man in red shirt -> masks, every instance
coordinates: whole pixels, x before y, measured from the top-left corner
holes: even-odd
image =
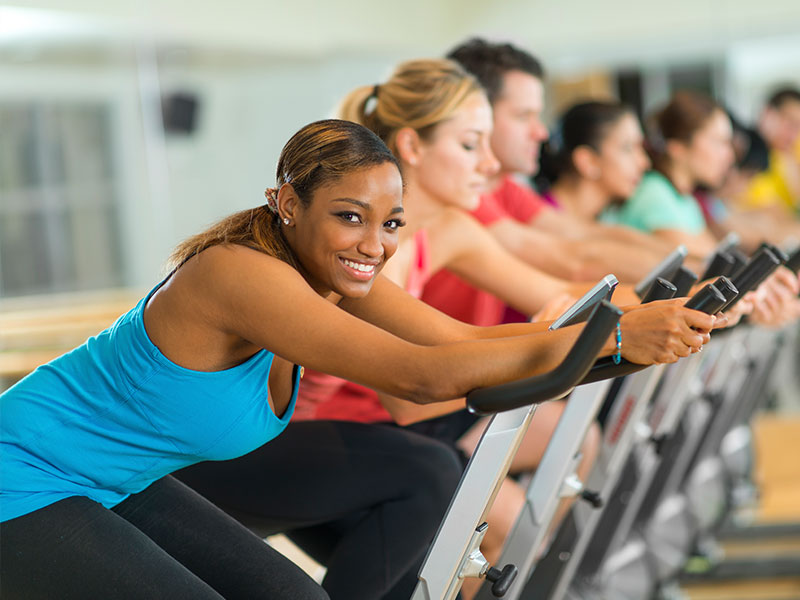
[[[622,282],[635,282],[649,271],[671,249],[651,241],[640,233],[585,221],[556,209],[528,187],[514,180],[514,176],[530,176],[537,173],[540,147],[549,135],[541,119],[544,103],[543,70],[539,62],[530,54],[509,44],[492,44],[474,38],[454,49],[448,56],[474,75],[485,88],[494,113],[494,126],[490,141],[492,149],[501,166],[493,191],[482,198],[480,206],[472,214],[491,231],[504,247],[533,266],[565,279],[586,281],[598,280],[612,271]],[[478,325],[495,325],[504,321],[505,305],[491,294],[475,289],[447,271],[441,271],[425,287],[423,300],[458,319]],[[637,252],[631,254],[631,244],[637,244]]]

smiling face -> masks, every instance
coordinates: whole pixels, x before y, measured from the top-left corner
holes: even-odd
[[[308,206],[302,206],[299,202],[279,197],[281,213],[290,217],[290,224],[282,227],[288,241],[302,265],[304,277],[317,292],[324,295],[331,291],[345,297],[362,297],[368,293],[376,276],[396,250],[398,241],[398,228],[404,224],[402,201],[403,189],[401,176],[396,166],[389,162],[354,171],[318,188],[314,193]]]
[[[636,117],[630,114],[625,114],[612,125],[600,145],[598,156],[600,178],[599,181],[610,197],[616,199],[626,199],[632,196],[650,163],[643,146],[644,140],[642,132]]]
[[[503,84],[500,94],[493,104],[494,116],[494,128],[491,138],[491,147],[500,162],[502,173],[518,173],[526,175],[534,175],[538,170],[540,146],[548,138],[548,131],[542,120],[542,112],[544,108],[544,89],[541,80],[527,73],[520,71],[509,71],[503,77]]]
[[[489,147],[489,138],[492,127],[492,110],[483,92],[470,94],[449,119],[435,126],[429,137],[419,142],[419,149],[413,164],[404,161],[403,167],[409,181],[409,186],[417,186],[429,197],[443,204],[458,206],[466,210],[472,210],[478,207],[481,194],[486,193],[489,180],[497,171],[499,166]]]

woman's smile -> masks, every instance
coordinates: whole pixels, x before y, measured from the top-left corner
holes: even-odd
[[[345,268],[345,272],[351,277],[360,281],[367,281],[374,277],[377,266],[381,263],[378,261],[363,261],[339,257],[339,260]]]

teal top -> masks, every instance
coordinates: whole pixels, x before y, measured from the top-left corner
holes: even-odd
[[[160,284],[127,313],[119,318],[115,324],[70,352],[38,368],[0,396],[0,522],[18,517],[70,496],[85,496],[109,508],[169,473],[203,460],[225,460],[250,452],[278,435],[287,425],[295,406],[300,370],[295,366],[293,395],[283,417],[275,416],[268,403],[268,377],[274,354],[262,349],[243,363],[224,371],[204,372],[190,370],[169,361],[149,339],[143,323],[144,306]]]
[[[609,207],[600,217],[601,222],[627,226],[648,232],[664,229],[678,229],[691,234],[701,234],[706,226],[704,217],[696,199],[690,194],[682,195],[664,175],[652,170],[644,176],[633,196],[621,206]]]

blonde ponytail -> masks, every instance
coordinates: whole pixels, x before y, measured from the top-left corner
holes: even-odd
[[[349,93],[340,104],[338,117],[364,125],[380,137],[392,151],[396,153],[395,138],[397,131],[405,127],[413,128],[423,139],[429,135],[434,126],[450,118],[469,96],[482,90],[476,79],[453,61],[445,59],[422,59],[400,63],[387,81],[377,86],[362,86]],[[374,106],[369,105],[374,98]]]

